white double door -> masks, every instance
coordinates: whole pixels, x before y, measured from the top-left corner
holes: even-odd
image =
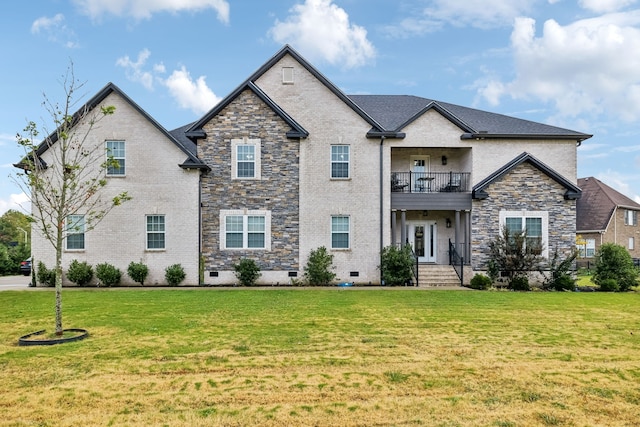
[[[435,263],[437,260],[437,227],[435,221],[412,221],[407,223],[408,229],[407,237],[419,262]]]

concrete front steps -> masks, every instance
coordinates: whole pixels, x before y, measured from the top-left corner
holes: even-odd
[[[453,266],[447,265],[425,264],[419,264],[418,281],[418,287],[460,287],[460,280]],[[464,277],[464,282],[468,284],[472,276],[472,271],[470,267],[465,266]]]

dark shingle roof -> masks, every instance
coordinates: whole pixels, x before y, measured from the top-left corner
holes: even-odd
[[[602,231],[606,230],[612,215],[617,207],[627,208],[636,210],[640,210],[640,205],[628,197],[620,193],[597,179],[592,177],[578,179],[578,185],[582,190],[582,198],[578,200],[576,207],[577,213],[577,232],[596,231]]]

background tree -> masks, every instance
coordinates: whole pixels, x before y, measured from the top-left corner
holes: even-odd
[[[19,263],[29,257],[30,253],[30,217],[16,210],[9,210],[0,217],[0,275],[11,275],[19,273]]]
[[[76,80],[71,63],[61,82],[64,92],[63,103],[54,103],[44,94],[43,106],[53,121],[55,130],[48,133],[46,124],[41,128],[46,138],[38,144],[39,127],[35,122],[29,122],[22,133],[17,133],[17,143],[25,149],[25,157],[16,166],[24,171],[15,175],[15,180],[25,193],[30,195],[34,225],[55,250],[55,330],[57,335],[62,335],[62,253],[67,233],[79,225],[67,223],[70,215],[84,215],[84,233],[93,229],[111,209],[130,199],[126,192],[108,198],[102,190],[107,183],[105,170],[109,167],[118,167],[118,162],[106,152],[104,141],[95,141],[90,138],[91,131],[106,117],[115,113],[115,106],[94,107],[87,104],[72,114],[77,93],[85,84]]]

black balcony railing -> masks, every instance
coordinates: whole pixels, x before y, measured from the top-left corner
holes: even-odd
[[[428,193],[451,192],[470,192],[470,173],[466,172],[392,172],[391,177],[391,192],[414,193]]]

